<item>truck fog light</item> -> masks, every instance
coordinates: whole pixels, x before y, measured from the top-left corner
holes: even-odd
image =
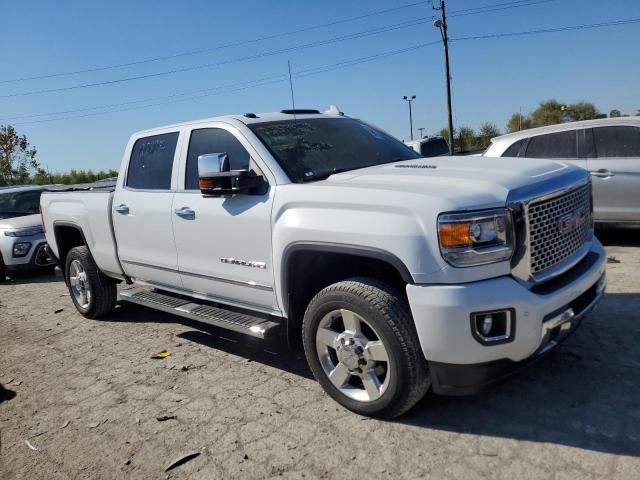
[[[30,250],[32,245],[30,242],[20,242],[22,243],[18,243],[14,244],[13,249],[13,256],[16,257],[25,257]]]
[[[481,312],[475,312],[471,314],[471,332],[474,338],[480,343],[484,345],[495,345],[509,342],[513,340],[515,335],[515,309],[498,310]]]
[[[485,315],[482,321],[482,334],[485,336],[489,335],[493,327],[493,319],[492,314],[488,314],[486,315]]]

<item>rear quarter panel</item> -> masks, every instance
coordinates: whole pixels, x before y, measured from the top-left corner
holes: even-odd
[[[41,199],[41,205],[42,209],[47,241],[55,254],[59,257],[59,247],[54,234],[56,225],[68,225],[78,227],[81,231],[88,247],[98,267],[105,273],[121,276],[123,272],[118,261],[115,239],[112,228],[111,210],[113,193],[106,191],[82,191],[80,192],[43,192]]]

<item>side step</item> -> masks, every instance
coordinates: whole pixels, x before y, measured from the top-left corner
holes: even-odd
[[[122,300],[187,318],[263,339],[271,338],[279,332],[280,323],[260,317],[198,303],[172,296],[141,289],[129,289],[120,291],[120,296]]]

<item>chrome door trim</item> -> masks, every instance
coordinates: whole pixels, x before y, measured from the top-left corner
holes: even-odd
[[[122,263],[148,268],[156,269],[160,270],[204,279],[217,281],[234,285],[246,287],[266,291],[273,291],[273,287],[252,281],[243,281],[207,275],[164,267],[152,265],[134,261],[126,260],[121,260]]]

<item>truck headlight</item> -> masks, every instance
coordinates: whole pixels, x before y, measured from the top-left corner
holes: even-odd
[[[13,257],[22,257],[26,256],[29,251],[30,251],[32,244],[29,242],[23,242],[19,243],[15,243],[13,247]]]
[[[510,212],[506,208],[465,213],[452,213],[439,215],[438,226],[439,243],[442,256],[451,265],[457,267],[467,267],[494,263],[511,259],[514,248],[514,237],[512,217]]]
[[[26,228],[25,229],[5,231],[3,235],[10,237],[24,237],[28,236],[37,235],[43,233],[44,231],[42,226],[38,226],[34,227]]]

